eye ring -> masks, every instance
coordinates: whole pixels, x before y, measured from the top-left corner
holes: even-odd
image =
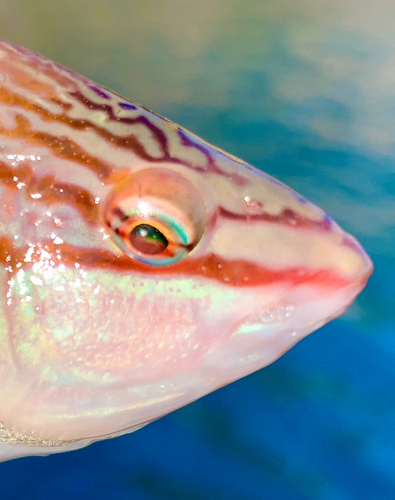
[[[177,172],[158,168],[152,168],[139,171],[123,182],[116,186],[105,205],[104,216],[104,221],[112,240],[123,253],[136,260],[148,265],[166,265],[176,262],[185,257],[195,248],[203,236],[206,226],[206,208],[200,195],[191,183]]]

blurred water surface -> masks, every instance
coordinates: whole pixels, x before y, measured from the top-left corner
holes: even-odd
[[[395,264],[394,260],[395,232],[395,3],[391,0],[316,0],[199,0],[87,0],[82,1],[1,0],[0,36],[31,48],[167,116],[210,141],[284,181],[326,211],[365,245],[377,268],[367,288],[347,314],[308,337],[270,367],[225,388],[129,436],[95,445],[84,450],[43,459],[31,458],[0,464],[0,499],[55,499],[218,500],[254,499],[281,500],[390,500],[395,498]]]

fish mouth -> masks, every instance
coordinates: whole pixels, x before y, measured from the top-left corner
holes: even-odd
[[[364,287],[371,272],[362,274],[359,280],[336,290],[326,293],[311,285],[307,285],[290,289],[282,300],[262,309],[258,314],[248,316],[241,322],[235,325],[230,335],[212,347],[205,357],[205,366],[210,365],[210,370],[214,370],[216,385],[219,387],[252,373],[274,362],[298,342],[308,335],[344,313],[349,307]]]
[[[310,333],[343,314],[350,306],[365,286],[372,271],[370,266],[363,272],[358,280],[333,291],[326,293],[308,284],[290,288],[283,298],[266,307],[258,313],[248,317],[236,328],[232,336],[260,333],[262,329],[281,324],[290,328],[293,332],[306,331]]]
[[[343,245],[353,250],[342,263],[328,270],[328,275],[338,277],[339,281],[335,287],[331,282],[318,284],[313,273],[311,279],[297,285],[292,285],[282,290],[274,302],[257,313],[245,318],[235,329],[232,337],[244,336],[273,337],[277,335],[282,337],[291,335],[295,340],[286,350],[299,340],[345,312],[364,288],[373,271],[373,264],[371,259],[356,239],[345,232],[343,238]]]

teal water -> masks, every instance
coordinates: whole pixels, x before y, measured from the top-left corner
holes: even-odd
[[[273,365],[154,423],[136,433],[70,454],[18,460],[0,465],[0,498],[39,500],[46,498],[69,499],[214,500],[392,500],[395,496],[395,191],[395,9],[389,1],[342,2],[207,0],[200,2],[170,0],[78,2],[28,2],[5,0],[0,36],[34,49],[158,111],[215,144],[282,180],[326,211],[365,246],[376,266],[368,286],[347,314],[302,341]]]

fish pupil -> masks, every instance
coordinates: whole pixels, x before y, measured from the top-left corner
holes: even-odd
[[[162,253],[168,247],[169,243],[167,239],[158,229],[151,225],[147,224],[140,224],[135,226],[131,232],[129,237],[131,243],[136,250],[144,254],[150,255],[154,255]]]

